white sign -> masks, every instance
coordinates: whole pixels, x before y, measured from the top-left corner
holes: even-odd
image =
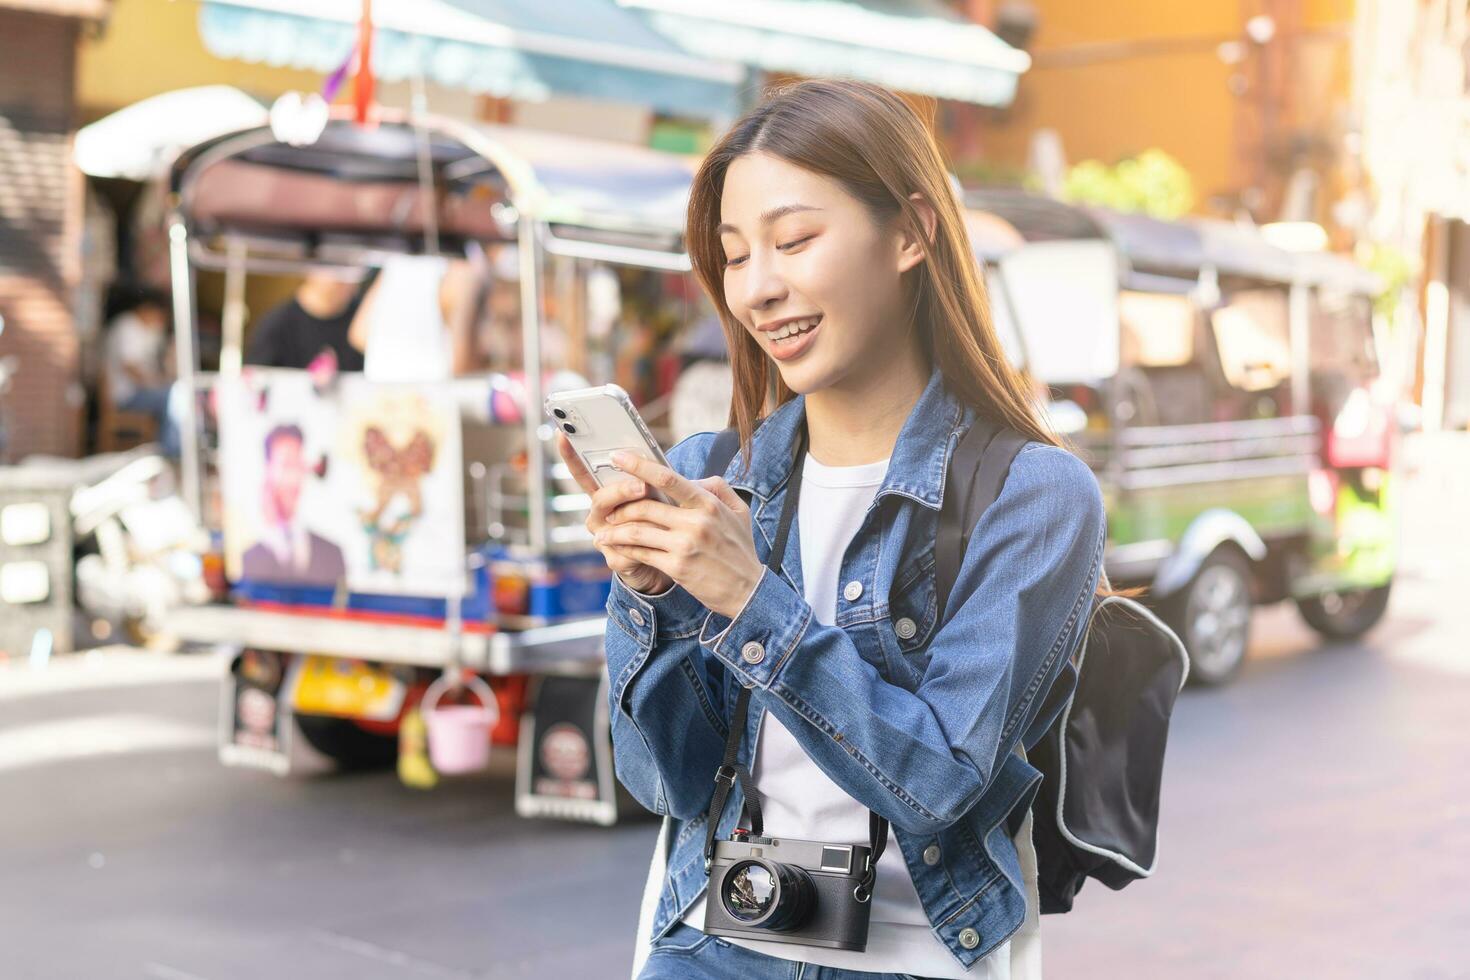
[[[1094,240],[1033,243],[1008,254],[1000,260],[1000,269],[1015,326],[1023,339],[1029,371],[1039,381],[1050,384],[1095,382],[1113,376],[1118,371],[1119,333],[1117,298],[1119,285],[1116,252],[1110,243]]]
[[[232,580],[285,585],[345,586],[350,592],[455,597],[466,589],[461,437],[458,408],[445,385],[372,383],[358,375],[340,375],[330,388],[318,392],[306,371],[254,369],[220,390],[220,419],[227,571]]]

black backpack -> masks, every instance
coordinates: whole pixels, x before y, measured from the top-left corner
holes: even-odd
[[[1029,760],[1043,775],[1031,807],[1042,913],[1070,912],[1075,895],[1089,876],[1116,890],[1152,874],[1156,867],[1159,805],[1168,722],[1189,667],[1181,640],[1149,610],[1131,599],[1111,595],[1094,602],[1082,641],[1053,684],[1022,744]],[[971,533],[1000,492],[1014,458],[1027,441],[1022,435],[979,417],[961,440],[951,459],[936,540],[936,588],[940,623]],[[705,476],[722,476],[739,448],[738,431],[731,427],[718,434],[705,466]],[[1025,819],[1024,807],[1010,818],[1013,836]]]

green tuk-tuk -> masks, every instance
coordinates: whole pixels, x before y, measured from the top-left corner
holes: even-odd
[[[977,251],[986,265],[996,319],[1016,358],[1046,391],[1053,423],[1091,463],[1104,490],[1110,522],[1106,566],[1114,587],[1146,586],[1148,596],[1184,638],[1196,682],[1216,684],[1231,678],[1246,657],[1252,606],[1292,598],[1308,624],[1329,639],[1355,638],[1373,626],[1385,612],[1397,558],[1392,410],[1379,379],[1372,308],[1378,280],[1343,257],[1283,252],[1249,228],[1208,220],[1168,221],[1073,205],[1020,192],[990,190],[967,193]]]

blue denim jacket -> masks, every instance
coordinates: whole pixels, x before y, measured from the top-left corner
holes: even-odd
[[[707,885],[702,852],[707,812],[739,683],[754,688],[740,759],[749,768],[764,712],[773,712],[835,784],[891,822],[901,852],[881,859],[905,861],[935,933],[967,968],[1007,939],[1024,921],[1025,895],[1018,855],[1005,821],[1013,809],[1030,803],[1040,775],[1013,750],[1036,719],[1046,692],[1082,639],[1099,574],[1106,530],[1100,490],[1088,466],[1063,449],[1030,442],[1017,456],[1001,493],[971,536],[941,629],[936,627],[934,540],[950,455],[975,415],[948,392],[936,370],[898,437],[884,482],[844,558],[838,582],[863,588],[840,591],[835,626],[818,624],[803,596],[798,528],[793,525],[779,576],[769,570],[735,620],[711,612],[678,585],[655,597],[634,592],[616,581],[609,599],[606,646],[616,774],[641,803],[671,820],[667,876],[652,926],[657,939],[685,914]],[[775,411],[755,433],[749,474],[737,456],[725,474],[730,485],[749,492],[755,549],[764,561],[776,532],[804,399],[798,396]],[[699,478],[714,437],[704,432],[682,441],[667,458],[685,477]],[[742,797],[737,784],[719,822],[719,836],[728,837],[740,816]],[[938,846],[938,862],[923,860],[929,847]]]

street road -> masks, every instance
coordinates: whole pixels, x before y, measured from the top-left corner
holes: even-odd
[[[391,774],[290,779],[221,768],[214,759],[215,665],[204,657],[117,656],[66,663],[38,678],[13,669],[0,673],[0,977],[213,979],[454,977],[621,978],[627,975],[637,904],[655,828],[645,821],[611,830],[517,819],[507,771],[423,794],[400,787]],[[1388,621],[1361,644],[1323,646],[1284,606],[1258,615],[1251,662],[1227,689],[1185,692],[1171,739],[1161,867],[1157,877],[1117,894],[1089,885],[1072,915],[1042,921],[1049,977],[1235,978],[1239,977],[1470,978],[1470,903],[1463,883],[1470,858],[1470,618],[1470,542],[1464,481],[1436,476],[1417,480],[1406,499],[1406,560]]]

